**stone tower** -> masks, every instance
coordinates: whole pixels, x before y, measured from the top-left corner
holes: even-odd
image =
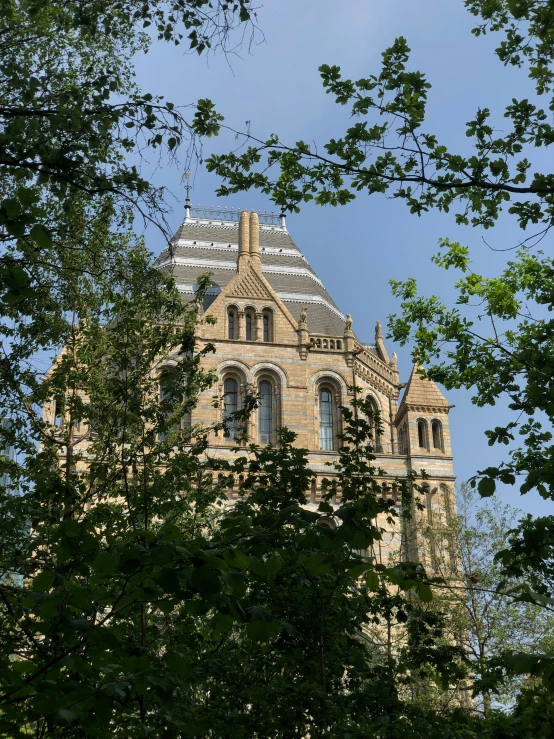
[[[373,342],[364,342],[355,334],[352,318],[340,310],[288,232],[284,216],[190,207],[187,201],[184,222],[175,235],[170,248],[160,255],[157,266],[172,273],[184,300],[192,298],[198,276],[210,271],[213,281],[204,302],[203,311],[217,319],[215,325],[204,323],[199,327],[199,343],[212,342],[217,351],[205,358],[205,368],[217,372],[221,411],[213,408],[213,388],[203,393],[191,422],[210,423],[217,420],[216,413],[230,413],[239,408],[247,390],[260,395],[261,403],[248,429],[249,439],[261,444],[273,442],[278,428],[285,425],[298,435],[297,444],[309,450],[309,464],[314,476],[308,506],[319,500],[321,479],[333,473],[327,463],[337,458],[337,435],[341,428],[340,406],[351,402],[350,388],[355,384],[358,394],[369,398],[382,417],[383,434],[376,442],[378,465],[392,477],[404,477],[414,470],[426,469],[429,508],[453,504],[453,471],[448,424],[449,404],[437,387],[414,366],[409,382],[401,385],[395,352],[389,358],[378,321]],[[228,439],[214,436],[210,441],[209,455],[233,458],[236,445],[233,428]],[[236,490],[229,490],[229,497],[234,497]]]

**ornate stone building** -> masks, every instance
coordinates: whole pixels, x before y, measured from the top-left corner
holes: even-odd
[[[407,383],[401,383],[395,352],[389,357],[378,321],[373,343],[364,343],[355,334],[351,317],[343,315],[290,235],[283,216],[262,216],[262,224],[257,213],[193,209],[187,201],[184,222],[173,238],[172,247],[160,254],[159,267],[171,271],[184,298],[192,297],[198,276],[210,271],[213,283],[204,303],[204,312],[217,319],[215,324],[203,323],[199,330],[199,343],[212,342],[217,351],[205,359],[205,367],[217,371],[221,410],[214,408],[214,389],[205,392],[193,414],[192,423],[215,422],[217,413],[230,413],[239,408],[247,390],[261,396],[261,403],[247,430],[250,439],[264,445],[275,440],[276,430],[284,425],[298,434],[297,444],[309,450],[309,464],[314,476],[308,505],[319,499],[321,478],[333,475],[328,463],[336,459],[337,435],[341,427],[340,406],[351,401],[349,388],[356,384],[358,394],[369,397],[382,416],[383,433],[376,441],[377,463],[391,479],[424,469],[427,474],[426,515],[431,526],[453,503],[453,464],[448,421],[449,404],[433,381],[422,378],[415,366]],[[216,456],[234,456],[235,430],[231,428],[231,438],[212,437],[209,453]],[[396,548],[392,531],[388,545]],[[417,547],[417,536],[409,538]]]

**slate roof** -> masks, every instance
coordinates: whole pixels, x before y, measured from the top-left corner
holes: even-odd
[[[345,318],[288,232],[286,227],[260,224],[260,250],[263,274],[297,321],[303,304],[307,306],[307,317],[310,333],[337,336],[343,336]],[[212,220],[208,218],[187,218],[176,232],[172,240],[171,248],[163,251],[157,261],[160,267],[171,272],[185,299],[187,295],[192,295],[198,277],[207,272],[211,272],[213,285],[204,303],[205,311],[236,273],[236,264],[238,253],[238,222]]]

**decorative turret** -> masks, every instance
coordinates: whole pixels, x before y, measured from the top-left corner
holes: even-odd
[[[389,359],[385,346],[383,339],[380,321],[377,320],[375,330],[375,346],[380,357],[384,361],[388,363]]]
[[[436,454],[450,454],[450,439],[448,427],[448,411],[452,407],[434,382],[425,376],[424,369],[415,363],[404,393],[395,421],[398,431],[399,452],[426,456]]]

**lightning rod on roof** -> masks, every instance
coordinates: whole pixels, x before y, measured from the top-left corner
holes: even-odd
[[[185,187],[186,192],[185,209],[185,221],[191,218],[191,206],[190,197],[191,185],[189,180],[190,176],[190,171],[185,171],[182,177],[182,181],[186,182]]]

